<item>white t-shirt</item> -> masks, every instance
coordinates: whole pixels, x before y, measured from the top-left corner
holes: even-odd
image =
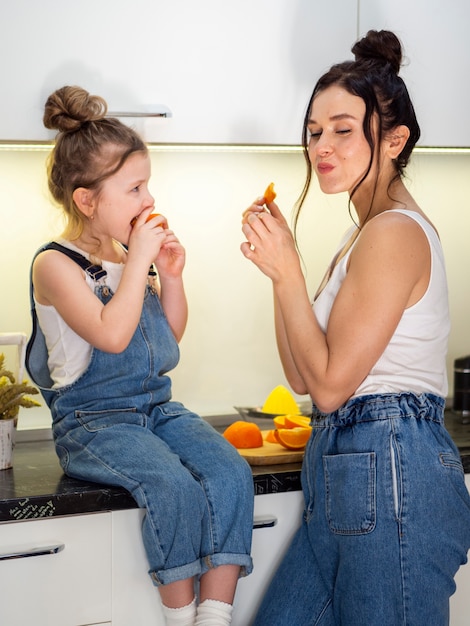
[[[396,393],[410,391],[418,394],[426,392],[446,397],[448,389],[446,358],[450,328],[447,282],[444,258],[440,241],[433,227],[420,214],[413,211],[398,209],[394,210],[410,217],[421,226],[427,237],[431,251],[431,271],[429,285],[423,297],[415,304],[405,310],[392,338],[385,351],[359,386],[353,397],[371,394]],[[322,330],[326,331],[331,310],[336,296],[346,275],[348,260],[354,245],[336,266],[326,286],[313,304],[314,311]]]
[[[51,378],[54,383],[53,388],[60,388],[73,382],[86,370],[91,356],[92,346],[72,330],[65,322],[54,307],[40,304],[35,300],[38,321],[45,338],[48,351],[48,365]],[[110,262],[104,260],[101,265],[108,275],[99,281],[115,292],[122,276],[124,265]],[[68,241],[57,240],[60,244],[79,253],[89,259],[89,255]],[[91,290],[95,290],[95,283],[89,275],[84,272],[85,279]]]

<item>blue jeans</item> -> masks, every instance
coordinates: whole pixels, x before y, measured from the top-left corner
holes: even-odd
[[[255,620],[255,626],[442,626],[449,624],[449,597],[455,590],[454,576],[460,565],[466,562],[470,541],[470,500],[458,451],[443,425],[443,400],[434,396],[405,393],[355,398],[330,416],[314,412],[312,420],[313,430],[306,451],[302,474],[305,509],[302,524],[273,579]]]
[[[142,531],[152,579],[157,586],[203,574],[211,568],[226,564],[240,565],[242,574],[251,573],[252,563],[250,554],[253,519],[253,479],[250,467],[233,446],[200,417],[171,399],[171,383],[166,373],[177,364],[179,355],[178,348],[155,293],[147,289],[140,323],[128,348],[120,354],[110,354],[94,349],[87,370],[73,383],[52,392],[53,433],[57,453],[65,473],[76,478],[122,487],[130,492],[138,505],[146,510]],[[97,286],[96,294],[105,303],[112,295],[108,289]]]

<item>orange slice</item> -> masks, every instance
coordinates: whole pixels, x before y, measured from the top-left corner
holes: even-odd
[[[306,416],[294,415],[285,415],[284,418],[285,426],[286,428],[305,427],[310,427],[310,418]]]
[[[265,436],[265,441],[271,443],[278,443],[278,441],[276,437],[274,429],[268,431]]]
[[[286,416],[284,415],[280,415],[273,418],[274,426],[275,424],[276,429],[283,428],[287,428],[286,423],[286,419],[285,421]]]
[[[150,221],[152,218],[162,215],[159,213],[152,213],[148,215],[145,221],[146,222]],[[163,228],[168,228],[167,222],[165,221],[159,225]],[[131,226],[135,226],[134,225],[137,220],[137,217],[134,217],[131,221]]]
[[[273,202],[276,197],[277,194],[274,190],[274,184],[275,183],[271,182],[266,189],[263,196],[266,203],[270,203]]]
[[[302,450],[306,445],[311,433],[311,427],[306,428],[302,427],[294,427],[296,428],[284,429],[275,429],[275,436],[280,444],[287,449],[294,450]]]
[[[240,420],[233,423],[225,429],[223,436],[235,447],[239,449],[255,448],[263,446],[263,437],[260,429],[256,424]]]

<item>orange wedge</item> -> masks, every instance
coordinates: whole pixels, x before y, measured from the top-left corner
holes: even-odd
[[[265,436],[265,441],[271,443],[278,443],[278,441],[275,434],[274,429],[270,430],[269,430]]]
[[[286,421],[286,416],[284,415],[280,415],[273,418],[273,420],[274,424],[277,429],[280,428],[287,428]]]
[[[263,437],[260,429],[256,424],[240,420],[233,423],[225,429],[223,436],[235,447],[239,449],[255,448],[263,446]]]
[[[310,427],[310,418],[306,416],[294,415],[285,415],[284,418],[285,428],[306,427]]]
[[[282,429],[277,429],[274,431],[277,439],[280,444],[287,449],[294,450],[300,450],[305,448],[311,433],[311,427],[294,427],[296,428]]]
[[[159,213],[152,213],[148,215],[145,221],[146,223],[155,217],[162,215]],[[163,228],[168,228],[167,222],[166,221],[159,225]],[[131,226],[134,226],[137,219],[135,216],[131,221]]]
[[[266,189],[264,193],[264,199],[266,203],[269,203],[273,202],[276,197],[276,193],[274,190],[274,184],[275,183],[271,182]]]

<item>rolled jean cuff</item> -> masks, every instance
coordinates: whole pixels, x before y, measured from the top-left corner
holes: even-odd
[[[186,565],[180,566],[165,570],[153,571],[148,571],[154,585],[157,586],[166,585],[178,581],[202,575],[210,570],[222,565],[239,565],[241,569],[240,573],[240,577],[248,576],[252,571],[253,565],[251,556],[244,554],[219,553],[210,555]]]
[[[197,576],[201,573],[201,563],[199,559],[189,564],[184,565],[164,570],[150,570],[149,573],[153,583],[156,586],[166,585],[178,581],[183,580]]]
[[[246,554],[222,553],[218,553],[205,556],[201,560],[201,575],[205,574],[207,571],[223,565],[237,565],[241,567],[240,578],[249,575],[253,569],[253,564],[251,556]]]

